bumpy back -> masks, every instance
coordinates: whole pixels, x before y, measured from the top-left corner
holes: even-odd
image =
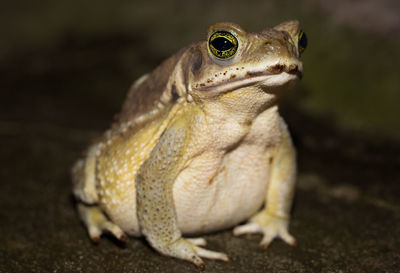
[[[145,75],[134,83],[130,89],[123,105],[120,113],[116,116],[116,120],[113,126],[117,126],[122,123],[134,120],[143,115],[149,113],[154,109],[155,109],[160,102],[160,98],[165,89],[173,71],[177,63],[184,52],[184,50],[180,50],[179,52],[166,60],[151,73]]]

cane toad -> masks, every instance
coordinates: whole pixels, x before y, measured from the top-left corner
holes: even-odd
[[[92,240],[97,241],[103,232],[109,232],[122,241],[126,235],[144,236],[153,248],[163,254],[190,261],[204,268],[203,258],[229,260],[226,254],[204,249],[205,240],[201,238],[188,239],[182,236],[198,235],[234,227],[233,234],[258,233],[264,234],[260,245],[265,247],[277,236],[292,246],[296,241],[288,231],[288,227],[296,177],[296,155],[286,124],[278,113],[278,103],[281,96],[298,82],[302,75],[303,67],[299,58],[306,45],[306,36],[300,29],[299,21],[288,21],[257,33],[250,33],[233,23],[218,23],[210,26],[206,40],[189,45],[165,61],[151,73],[141,77],[131,87],[120,113],[111,128],[88,148],[84,157],[78,160],[72,171],[75,197],[78,201],[78,210]]]

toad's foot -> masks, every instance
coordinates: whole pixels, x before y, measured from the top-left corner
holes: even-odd
[[[260,243],[260,247],[266,249],[271,242],[275,237],[279,237],[283,240],[290,245],[295,246],[296,242],[295,238],[288,232],[289,219],[277,216],[272,215],[264,210],[257,214],[246,224],[234,228],[233,233],[236,237],[243,234],[248,234],[259,233],[263,234],[263,238]]]
[[[197,246],[206,246],[207,243],[205,239],[203,238],[187,238],[185,239],[194,245]]]
[[[93,242],[97,243],[99,240],[101,235],[106,232],[111,234],[121,242],[126,242],[127,238],[122,229],[107,219],[103,212],[101,211],[99,207],[95,206],[89,206],[82,204],[78,204],[78,211],[81,219],[84,223],[87,228],[90,237]]]
[[[197,245],[205,245],[205,240],[201,238],[189,239],[185,239],[181,238],[176,241],[171,243],[166,246],[157,248],[161,253],[178,258],[182,259],[187,260],[197,265],[198,267],[203,268],[205,267],[204,263],[201,258],[213,259],[225,261],[229,261],[229,257],[223,253],[212,251],[200,247]]]

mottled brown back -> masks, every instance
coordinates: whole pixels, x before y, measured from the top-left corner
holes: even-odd
[[[113,126],[118,126],[120,123],[129,121],[151,111],[156,105],[158,103],[172,72],[183,53],[186,49],[182,49],[174,55],[166,60],[153,71],[149,75],[142,83],[136,86],[133,84],[129,91],[122,108],[121,112],[116,116],[116,120]]]

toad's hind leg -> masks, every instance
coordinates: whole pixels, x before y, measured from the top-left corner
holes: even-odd
[[[99,241],[101,234],[106,233],[110,233],[121,242],[125,242],[127,238],[123,231],[115,224],[108,220],[100,208],[96,205],[88,205],[81,203],[77,205],[80,218],[87,228],[90,237],[92,241],[96,243]]]
[[[96,167],[96,154],[100,149],[100,145],[97,144],[90,147],[84,159],[80,159],[74,166],[72,170],[73,190],[74,195],[78,203],[77,207],[80,218],[87,228],[90,237],[93,242],[98,242],[101,235],[106,232],[111,234],[121,241],[125,241],[126,237],[122,229],[109,220],[97,204],[99,199],[97,194],[96,187],[95,171]]]

